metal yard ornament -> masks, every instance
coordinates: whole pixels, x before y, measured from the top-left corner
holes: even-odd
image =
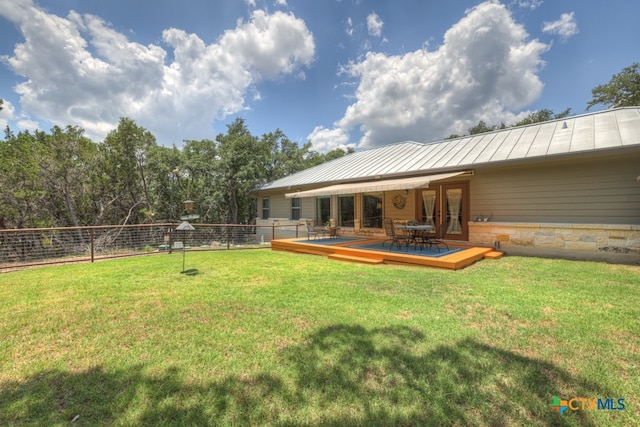
[[[195,228],[187,221],[183,221],[176,229],[176,231],[181,231],[185,233],[184,235],[184,239],[186,242],[186,232],[195,230]],[[182,247],[183,255],[183,266],[182,273],[186,272],[185,271],[185,265],[186,249],[186,245],[183,244],[183,249]]]

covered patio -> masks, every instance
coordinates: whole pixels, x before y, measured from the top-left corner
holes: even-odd
[[[456,245],[449,245],[449,249],[423,248],[413,245],[399,247],[375,238],[340,237],[338,238],[328,238],[310,239],[304,238],[280,239],[271,241],[272,250],[276,250],[325,256],[333,260],[369,264],[391,264],[442,268],[456,270],[464,268],[483,259],[498,259],[504,254],[491,248]]]

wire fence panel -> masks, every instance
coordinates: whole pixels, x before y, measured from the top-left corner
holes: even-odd
[[[29,229],[27,230],[4,230],[0,235],[0,266],[4,267],[7,264],[37,263],[52,259],[75,257],[86,255],[90,249],[91,243],[90,230],[74,229]]]
[[[8,229],[0,230],[0,269],[12,269],[36,265],[55,264],[71,262],[93,261],[97,259],[150,254],[159,252],[189,249],[208,250],[270,247],[271,240],[298,236],[298,226],[266,226],[223,224],[193,224],[194,230],[176,230],[176,224],[163,224],[35,229]]]

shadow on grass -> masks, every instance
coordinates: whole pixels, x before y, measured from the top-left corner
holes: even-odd
[[[186,269],[180,273],[189,276],[193,276],[201,274],[204,274],[197,269],[193,268],[189,269]]]
[[[423,351],[427,339],[420,331],[406,327],[369,329],[356,325],[336,325],[315,331],[304,343],[282,349],[283,378],[268,372],[247,377],[231,375],[204,383],[185,379],[177,369],[155,374],[141,365],[118,371],[109,371],[100,367],[84,372],[45,371],[23,381],[0,383],[0,425],[49,425],[71,422],[77,415],[77,425],[109,424],[150,425],[323,425],[596,425],[585,410],[557,415],[549,406],[555,394],[563,397],[612,397],[611,391],[589,380],[577,377],[548,363],[525,357],[471,339]]]

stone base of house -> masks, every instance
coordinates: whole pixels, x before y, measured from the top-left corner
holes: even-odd
[[[512,254],[518,254],[540,256],[550,256],[577,259],[587,259],[640,264],[640,225],[571,224],[530,223],[491,222],[469,222],[469,242],[473,244],[494,246]]]

